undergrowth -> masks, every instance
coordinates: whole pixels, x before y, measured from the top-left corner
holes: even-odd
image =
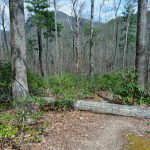
[[[64,75],[60,77],[51,77],[47,79],[47,83],[48,87],[53,94],[58,96],[59,99],[64,100],[73,100],[80,99],[95,98],[95,94],[99,91],[108,91],[112,93],[115,100],[116,98],[121,103],[127,105],[133,105],[150,104],[150,96],[144,91],[138,87],[137,81],[137,77],[136,73],[132,70],[126,70],[124,71],[120,71],[109,74],[101,75],[96,75],[92,77],[90,81],[85,76],[65,75]]]
[[[0,99],[1,103],[3,101],[9,101],[11,98],[12,93],[11,92],[11,64],[8,62],[2,65],[0,65]]]
[[[22,145],[35,142],[39,142],[43,141],[43,135],[45,131],[46,128],[52,124],[48,123],[50,122],[42,121],[43,115],[46,113],[40,110],[46,103],[44,99],[38,100],[28,96],[25,98],[20,98],[16,100],[13,101],[13,105],[12,103],[14,109],[7,108],[7,109],[4,108],[2,112],[0,114],[0,147],[1,149],[8,148],[8,145],[11,145],[12,149],[14,146],[18,148],[16,149],[21,149]],[[0,104],[3,105],[5,104]]]
[[[133,69],[126,69],[128,70],[124,70],[115,72],[109,74],[101,75],[96,75],[91,78],[89,82],[88,78],[85,76],[79,75],[65,74],[61,76],[53,76],[45,78],[43,78],[37,74],[32,72],[31,70],[28,70],[27,75],[30,94],[32,96],[41,97],[45,97],[54,96],[59,100],[60,100],[59,104],[60,106],[63,102],[66,106],[69,100],[74,101],[78,99],[96,98],[95,97],[97,91],[109,91],[113,94],[114,98],[118,100],[123,104],[131,105],[150,104],[150,96],[144,91],[139,88],[137,82],[137,76]],[[1,95],[0,100],[12,99],[11,98],[11,67],[10,63],[7,63],[2,66],[1,65],[0,76],[0,93]]]
[[[97,92],[102,91],[108,91],[112,93],[114,98],[118,100],[121,103],[127,105],[139,105],[143,104],[150,105],[150,96],[144,91],[139,88],[137,82],[137,76],[135,72],[131,68],[131,70],[118,71],[113,73],[102,75],[95,75],[89,80],[86,76],[67,74],[60,76],[52,76],[47,78],[43,78],[29,70],[27,75],[29,87],[30,95],[25,98],[20,98],[12,102],[11,99],[12,95],[11,90],[11,67],[10,63],[5,63],[0,69],[0,106],[0,142],[2,147],[6,143],[11,141],[11,143],[19,143],[20,146],[22,142],[27,143],[34,142],[38,142],[42,141],[42,135],[45,129],[51,123],[42,122],[41,119],[43,115],[43,111],[52,110],[61,111],[73,109],[74,102],[78,99],[88,99],[95,98]],[[43,97],[51,97],[49,96],[57,98],[50,106],[50,102]],[[1,102],[5,101],[5,103]]]

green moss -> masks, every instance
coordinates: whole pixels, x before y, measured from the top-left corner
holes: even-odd
[[[130,150],[150,150],[150,141],[144,138],[145,137],[138,136],[134,134],[130,134],[127,138],[127,139],[129,143],[127,146],[127,149]]]

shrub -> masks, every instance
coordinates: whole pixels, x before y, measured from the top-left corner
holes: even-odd
[[[89,95],[93,95],[92,94],[89,89],[89,83],[87,79],[85,77],[81,76],[77,76],[68,74],[69,75],[64,75],[60,77],[50,77],[48,81],[49,87],[54,94],[58,95],[59,99],[70,100],[75,100],[79,98],[83,98]]]
[[[111,91],[113,87],[115,89],[119,88],[119,87],[122,83],[123,82],[121,77],[121,73],[119,72],[115,73],[101,75],[97,75],[93,77],[93,80],[92,78],[90,85],[91,83],[91,90],[96,91],[100,90],[104,90]]]
[[[5,63],[1,65],[0,66],[0,101],[3,102],[1,101],[6,101],[10,100],[12,95],[11,90],[11,85],[12,87],[11,80],[11,75],[12,77],[11,72],[11,65],[8,61],[7,63]]]
[[[144,104],[149,104],[150,102],[150,98],[148,94],[143,90],[140,88],[139,87],[137,81],[137,74],[132,70],[129,70],[125,71],[121,74],[122,82],[119,86],[119,88],[112,88],[112,91],[117,98],[117,95],[121,96],[123,100],[123,103],[126,104],[132,105],[135,104],[139,104],[137,105]]]
[[[53,109],[58,111],[59,110],[63,111],[66,110],[72,110],[74,107],[74,101],[72,100],[67,100],[63,99],[61,100],[57,100],[54,102]]]
[[[46,88],[46,83],[44,79],[37,74],[32,72],[33,71],[29,70],[27,72],[28,82],[29,90],[31,95],[40,96],[42,96],[43,95]]]
[[[48,103],[48,101],[46,99],[37,97],[32,97],[33,101],[33,104],[40,106],[38,107],[43,107],[47,105]]]
[[[17,136],[18,134],[18,128],[14,126],[8,125],[0,125],[0,138],[13,138]]]
[[[137,74],[131,69],[132,70],[127,70],[119,71],[114,73],[108,74],[101,76],[97,76],[93,79],[92,83],[94,86],[95,87],[91,87],[95,90],[107,90],[113,93],[115,99],[121,100],[120,101],[121,103],[129,105],[138,104],[138,105],[143,104],[150,104],[150,96],[144,91],[139,88],[137,81]]]

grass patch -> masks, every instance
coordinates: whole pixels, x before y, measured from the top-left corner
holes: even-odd
[[[128,149],[131,150],[150,150],[150,141],[145,139],[146,138],[144,138],[140,136],[134,135],[136,134],[132,134],[128,136],[127,139],[129,143],[127,146]]]

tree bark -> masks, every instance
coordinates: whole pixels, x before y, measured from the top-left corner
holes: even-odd
[[[145,118],[150,119],[150,108],[148,107],[146,108],[142,107],[144,108],[137,106],[129,106],[114,104],[112,104],[104,102],[98,102],[82,101],[77,101],[77,103],[75,103],[74,107],[79,110],[90,111],[98,113],[110,114],[124,116],[134,117],[141,118]]]
[[[5,7],[4,5],[1,16],[2,22],[3,36],[4,41],[7,53],[8,57],[9,55],[9,50],[7,40],[7,36],[5,26]]]
[[[94,19],[94,0],[91,0],[91,13],[90,26],[90,45],[89,58],[89,77],[91,77],[93,69],[92,66],[92,53],[93,49],[92,51],[93,45],[93,33]]]
[[[138,76],[138,83],[140,87],[144,90],[146,90],[146,88],[147,82],[146,84],[147,78],[146,80],[147,76],[147,71],[148,67],[147,62],[147,57],[146,40],[146,35],[147,19],[147,9],[148,1],[146,0],[139,0],[138,3],[138,10],[137,27],[137,32],[136,49],[136,53],[135,66]]]
[[[55,47],[56,45],[55,50],[56,48],[55,53],[55,58],[56,56],[55,60],[56,58],[55,65],[56,73],[60,73],[60,63],[59,56],[60,55],[59,52],[58,46],[59,48],[58,39],[58,32],[57,19],[57,7],[56,0],[54,0],[54,7],[55,21]]]
[[[74,103],[74,109],[85,111],[89,111],[97,113],[101,113],[108,114],[124,116],[128,117],[145,118],[150,119],[150,107],[133,106],[121,105],[109,103],[106,101],[97,102],[81,100],[79,100]],[[46,101],[47,99],[48,104],[53,106],[53,105],[57,100],[51,97],[43,97]]]
[[[118,5],[116,4],[116,0],[114,0],[115,15],[114,28],[114,33],[113,40],[115,44],[114,45],[114,56],[113,61],[114,59],[113,69],[116,69],[117,60],[117,56],[115,55],[117,55],[118,45],[118,38],[119,26],[118,15],[118,11],[122,0],[119,0]]]
[[[130,15],[131,15],[130,13],[127,19],[126,28],[125,42],[123,53],[123,70],[125,68],[126,62],[126,56],[128,43],[128,36],[130,23]]]
[[[75,73],[78,74],[79,72],[79,68],[80,60],[79,56],[80,52],[80,20],[82,9],[85,3],[85,0],[84,2],[80,2],[80,5],[78,9],[78,0],[71,0],[72,4],[72,8],[75,18],[75,29],[73,31],[75,35]]]
[[[39,54],[39,58],[40,72],[41,76],[44,76],[43,63],[42,59],[43,53],[42,40],[42,36],[41,29],[37,29],[38,41]]]
[[[13,99],[15,99],[19,97],[25,97],[28,93],[27,75],[26,68],[26,50],[25,33],[25,29],[24,25],[25,21],[24,14],[24,1],[22,0],[10,0],[9,2],[10,20],[10,24],[11,42],[12,64],[13,80],[12,78],[13,82],[12,87]]]
[[[75,73],[78,74],[79,72],[79,48],[80,44],[79,33],[79,29],[80,25],[79,16],[76,16],[76,20],[75,18],[76,22],[75,29],[75,56],[76,64]]]

